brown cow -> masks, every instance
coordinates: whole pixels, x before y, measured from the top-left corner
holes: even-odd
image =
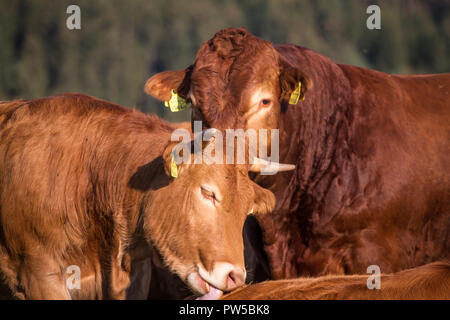
[[[222,291],[230,291],[245,282],[242,231],[245,218],[249,212],[266,213],[273,208],[275,199],[271,192],[260,187],[248,178],[247,167],[235,165],[182,164],[178,166],[178,177],[174,179],[168,175],[172,153],[171,133],[176,127],[161,120],[99,99],[79,94],[66,94],[47,98],[0,103],[0,228],[0,275],[15,297],[24,299],[115,298],[147,298],[151,257],[160,254],[165,264],[198,294],[210,298],[218,298]],[[67,280],[72,281],[76,271],[74,265],[80,269],[81,288],[67,287]]]
[[[423,299],[445,299],[450,300],[450,263],[436,262],[422,266],[392,274],[381,274],[379,280],[379,288],[375,288],[375,280],[368,275],[326,276],[315,278],[303,278],[288,280],[267,281],[239,288],[224,296],[223,299],[228,300],[329,300],[389,300],[412,299],[416,300]]]
[[[224,29],[203,44],[197,54],[194,64],[184,70],[162,72],[151,77],[146,84],[146,92],[162,100],[169,100],[171,88],[193,103],[192,120],[203,120],[206,127],[225,128],[280,128],[280,161],[297,164],[295,172],[273,176],[256,176],[255,181],[274,192],[277,202],[273,213],[260,219],[264,234],[265,245],[274,278],[324,275],[329,273],[350,274],[365,272],[368,265],[378,264],[383,272],[389,273],[450,257],[450,74],[405,76],[393,75],[359,67],[334,63],[327,58],[311,50],[290,44],[276,45],[252,35],[243,29]],[[289,103],[290,97],[299,87],[301,82],[298,102]]]

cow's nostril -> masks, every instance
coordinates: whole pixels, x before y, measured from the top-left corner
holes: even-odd
[[[244,268],[240,266],[234,265],[230,263],[224,262],[217,262],[214,264],[213,271],[207,272],[199,265],[199,274],[204,280],[208,282],[214,287],[224,292],[231,291],[245,284],[246,272]]]
[[[232,290],[244,284],[245,278],[245,272],[240,271],[240,270],[237,269],[232,271],[228,274],[227,281],[227,288],[228,290]]]
[[[235,279],[234,274],[235,273],[231,272],[230,273],[228,276],[228,281],[231,283],[229,284],[235,285]]]
[[[234,290],[232,289],[236,288],[236,284],[235,277],[233,273],[234,272],[230,272],[227,279],[227,289],[230,290]]]

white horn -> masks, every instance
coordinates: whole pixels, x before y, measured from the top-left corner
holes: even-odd
[[[286,164],[275,162],[265,160],[260,158],[254,157],[253,160],[253,164],[251,164],[248,170],[248,171],[253,172],[260,172],[263,174],[273,174],[279,172],[295,170],[295,165],[291,164]]]

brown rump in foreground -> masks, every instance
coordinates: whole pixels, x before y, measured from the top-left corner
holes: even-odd
[[[437,262],[391,274],[381,274],[380,289],[369,289],[367,284],[370,274],[345,276],[336,275],[313,278],[305,278],[271,281],[267,281],[242,287],[223,297],[227,300],[239,300],[243,299],[256,300],[351,300],[359,299],[366,300],[434,299],[450,299],[450,262]]]

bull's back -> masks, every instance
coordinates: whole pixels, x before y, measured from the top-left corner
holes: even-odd
[[[427,122],[437,130],[447,129],[450,123],[450,73],[417,75],[395,75],[349,65],[339,65],[350,82],[352,89],[353,102],[360,105],[367,104],[374,108],[377,113],[384,113],[384,116],[391,116],[396,113],[404,113],[405,120],[411,122],[411,125],[420,125]]]
[[[415,104],[419,107],[424,108],[429,112],[436,113],[448,118],[450,115],[450,73],[444,73],[442,74],[408,75],[394,75],[392,76],[402,89],[407,92],[411,100],[411,104],[412,108]]]

